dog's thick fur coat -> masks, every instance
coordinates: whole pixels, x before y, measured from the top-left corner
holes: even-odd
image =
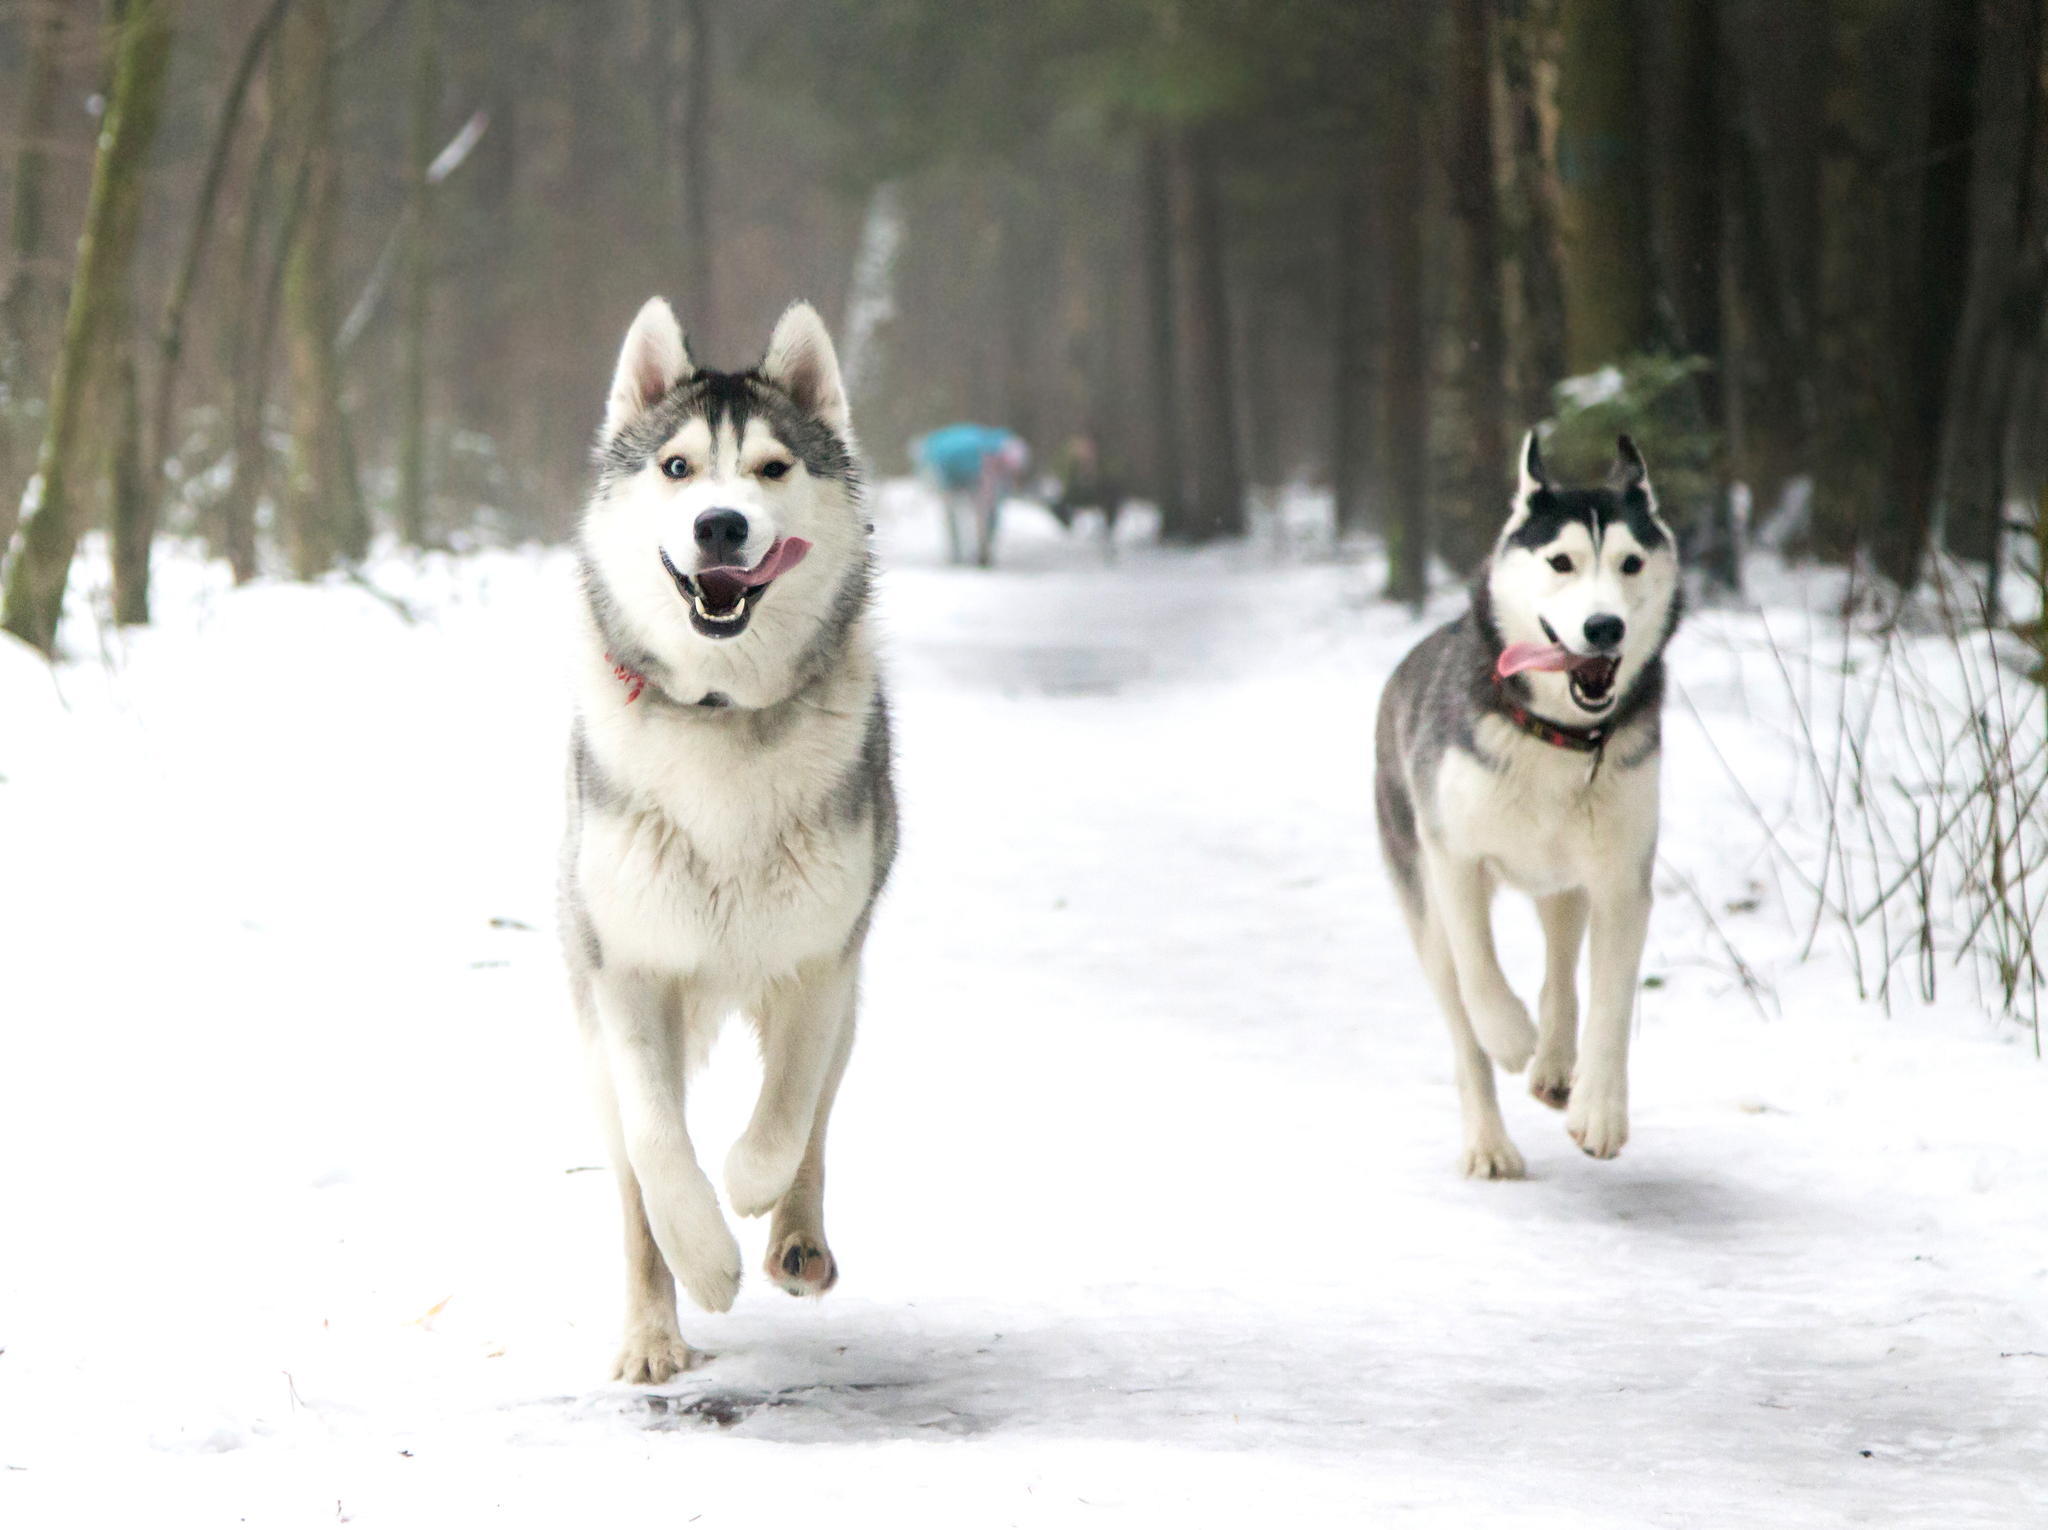
[[[1464,1127],[1463,1171],[1475,1177],[1520,1178],[1525,1162],[1506,1134],[1494,1088],[1493,1066],[1514,1073],[1531,1064],[1530,1093],[1567,1113],[1568,1133],[1592,1157],[1613,1158],[1628,1139],[1627,1054],[1638,968],[1646,934],[1658,827],[1662,653],[1682,605],[1675,545],[1660,517],[1640,458],[1626,438],[1610,486],[1595,490],[1558,489],[1545,478],[1533,432],[1524,445],[1521,481],[1493,554],[1473,585],[1471,609],[1424,640],[1398,666],[1382,694],[1376,737],[1376,809],[1382,849],[1427,977],[1453,1033]],[[1502,882],[1534,899],[1548,951],[1537,1026],[1510,987],[1495,954],[1489,909]],[[1585,1045],[1580,1048],[1576,967],[1590,924],[1591,978]],[[1545,653],[1558,668],[1502,674],[1510,648]]]
[[[790,1293],[821,1295],[839,1275],[822,1222],[826,1121],[852,1046],[861,948],[896,847],[888,713],[869,627],[870,556],[846,398],[830,337],[806,304],[784,314],[758,369],[730,374],[696,368],[669,306],[655,298],[639,314],[623,347],[598,449],[598,485],[582,520],[568,826],[562,862],[562,924],[570,981],[623,1204],[628,1278],[625,1335],[615,1375],[657,1384],[698,1360],[678,1329],[676,1285],[708,1311],[728,1309],[741,1281],[740,1252],[684,1126],[684,1083],[729,1015],[744,1015],[758,1031],[765,1077],[751,1121],[724,1161],[731,1209],[748,1218],[773,1212],[765,1270]]]

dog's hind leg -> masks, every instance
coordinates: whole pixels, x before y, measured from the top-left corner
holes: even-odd
[[[825,1178],[824,1156],[828,1122],[852,1044],[854,1027],[850,1022],[842,1030],[819,1095],[805,1151],[789,1189],[777,1205],[770,1232],[765,1268],[770,1278],[784,1290],[795,1296],[820,1296],[837,1282],[839,1269],[824,1232],[823,1197]]]
[[[1471,1027],[1484,1051],[1507,1073],[1519,1072],[1531,1058],[1537,1034],[1525,1007],[1509,987],[1494,948],[1491,922],[1492,876],[1481,861],[1453,858],[1430,849],[1425,842],[1424,855],[1430,910],[1440,922],[1454,967],[1456,983]]]
[[[647,1230],[677,1284],[707,1311],[726,1311],[737,1293],[741,1272],[739,1249],[719,1210],[715,1190],[696,1160],[684,1118],[684,1031],[689,998],[668,975],[607,969],[592,976],[598,1030],[615,1103],[619,1147],[638,1186]]]
[[[762,1087],[749,1124],[726,1158],[725,1181],[728,1198],[736,1214],[757,1217],[775,1208],[790,1189],[813,1134],[813,1126],[825,1082],[853,1022],[858,957],[848,953],[801,967],[793,978],[772,986],[757,1009],[763,1070]]]
[[[1578,1017],[1576,971],[1586,929],[1588,901],[1582,889],[1535,899],[1546,947],[1545,978],[1539,1001],[1540,1021],[1537,1048],[1530,1072],[1530,1094],[1555,1109],[1564,1109],[1571,1093],[1571,1080],[1576,1060]]]
[[[1499,1109],[1491,1063],[1478,1042],[1464,1006],[1450,949],[1440,922],[1433,907],[1410,915],[1410,926],[1424,971],[1446,1018],[1453,1041],[1465,1144],[1460,1166],[1468,1178],[1513,1179],[1524,1177],[1524,1161],[1508,1136]]]

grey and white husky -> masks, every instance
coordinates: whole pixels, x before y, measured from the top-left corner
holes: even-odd
[[[1613,1158],[1628,1139],[1627,1055],[1633,1004],[1652,897],[1650,880],[1658,833],[1662,652],[1681,612],[1682,590],[1674,538],[1661,518],[1642,458],[1627,436],[1605,488],[1561,489],[1547,479],[1533,430],[1523,443],[1518,488],[1490,559],[1473,584],[1470,610],[1424,639],[1397,667],[1382,696],[1377,725],[1376,805],[1381,844],[1423,966],[1453,1034],[1464,1128],[1463,1170],[1472,1177],[1520,1178],[1525,1165],[1502,1124],[1491,1069],[1530,1070],[1530,1093],[1566,1113],[1567,1132],[1592,1157]],[[1536,1027],[1501,970],[1493,943],[1490,902],[1503,881],[1535,900],[1548,954]],[[1590,921],[1590,999],[1583,1050],[1579,1045],[1576,966]]]
[[[670,306],[657,297],[639,311],[620,354],[597,450],[598,479],[578,536],[581,584],[568,828],[562,862],[562,921],[571,985],[623,1204],[628,1304],[617,1378],[657,1384],[698,1361],[678,1329],[676,1285],[708,1311],[727,1310],[741,1281],[741,1254],[685,1130],[684,1084],[728,1016],[742,1013],[758,1030],[765,1078],[749,1124],[724,1161],[731,1209],[747,1218],[773,1212],[765,1269],[792,1295],[822,1295],[839,1275],[822,1223],[826,1124],[853,1039],[859,964],[869,921],[893,858],[896,832],[888,715],[869,623],[870,554],[849,411],[834,347],[817,313],[800,303],[782,315],[759,367],[735,374],[697,368]]]

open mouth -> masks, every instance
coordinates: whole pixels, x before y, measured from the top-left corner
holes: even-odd
[[[774,580],[801,561],[812,545],[799,537],[777,538],[759,564],[751,568],[723,565],[700,569],[693,574],[680,572],[664,550],[659,550],[662,565],[687,603],[690,622],[699,634],[716,639],[729,639],[745,631],[754,611]]]
[[[1497,658],[1495,673],[1498,680],[1526,670],[1566,673],[1571,699],[1581,710],[1598,715],[1611,707],[1615,700],[1614,688],[1620,660],[1612,655],[1578,655],[1560,642],[1546,621],[1542,627],[1551,644],[1520,642],[1509,644]]]

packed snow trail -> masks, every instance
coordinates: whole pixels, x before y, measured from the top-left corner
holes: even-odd
[[[852,1525],[1378,1523],[1423,1526],[2021,1526],[2048,1523],[2048,1077],[2014,1035],[1960,1007],[1886,1017],[1858,1003],[1836,958],[1773,970],[1781,1018],[1751,1008],[1692,906],[1666,889],[1653,923],[1633,1072],[1634,1135],[1617,1163],[1584,1159],[1555,1115],[1503,1082],[1527,1183],[1463,1182],[1450,1051],[1379,866],[1370,815],[1371,721],[1379,683],[1422,629],[1370,597],[1378,570],[1250,552],[1101,554],[1019,510],[994,574],[940,567],[935,519],[902,490],[885,496],[882,606],[899,731],[904,852],[870,942],[861,1037],[834,1122],[827,1225],[845,1277],[823,1303],[795,1303],[755,1277],[729,1316],[684,1312],[684,1334],[718,1358],[657,1392],[605,1385],[621,1286],[614,1192],[584,1100],[550,927],[563,734],[561,553],[383,563],[372,577],[415,616],[348,585],[225,590],[190,562],[166,560],[162,626],[45,676],[17,651],[0,654],[0,916],[7,972],[0,1128],[0,1522],[303,1525],[607,1524],[627,1514],[717,1527],[827,1510]],[[1664,858],[1712,896],[1740,885],[1744,823],[1690,712],[1671,715]],[[1678,678],[1734,758],[1765,737],[1704,617],[1679,641]],[[751,1047],[732,1031],[691,1106],[699,1154],[715,1168],[751,1102]],[[1502,901],[1504,959],[1525,993],[1538,979],[1534,923]],[[1767,929],[1770,907],[1722,916],[1735,940]],[[766,1227],[739,1227],[751,1272]]]

